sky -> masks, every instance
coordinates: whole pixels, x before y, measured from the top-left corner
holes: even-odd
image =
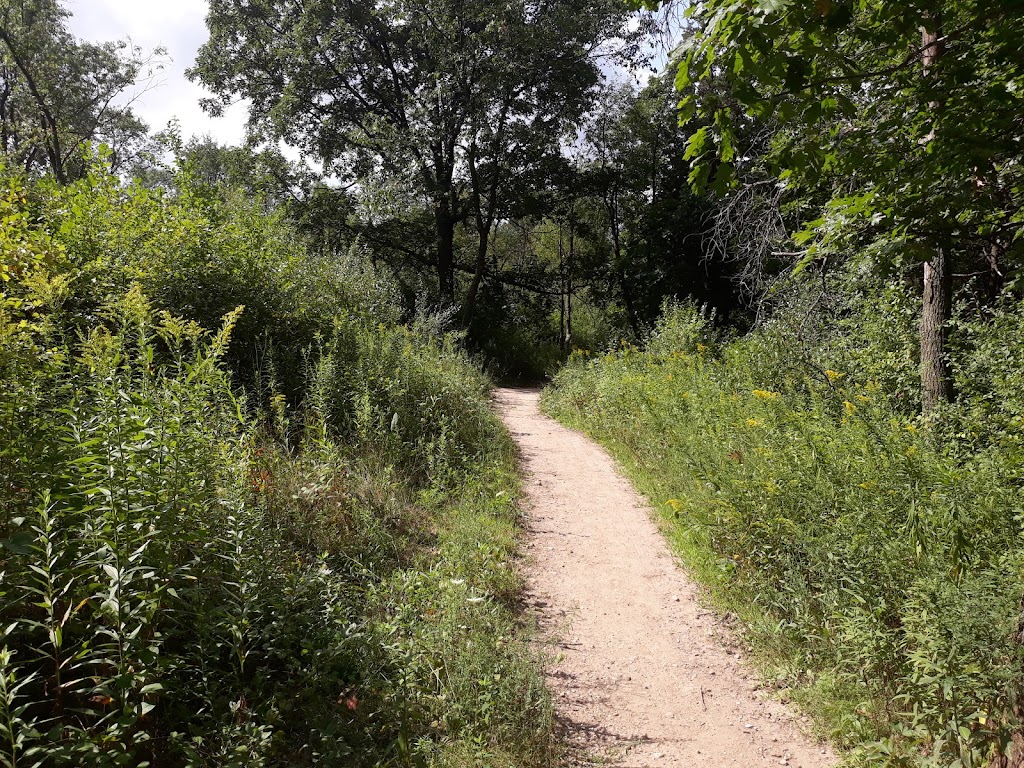
[[[244,125],[247,115],[244,105],[233,105],[221,119],[206,116],[199,104],[199,99],[209,95],[200,85],[188,81],[183,72],[194,63],[199,46],[207,40],[205,21],[208,0],[65,0],[65,6],[73,15],[68,22],[71,32],[78,38],[92,42],[127,39],[147,52],[161,46],[167,49],[168,57],[164,59],[164,69],[156,75],[155,86],[140,95],[133,109],[154,131],[164,128],[173,117],[179,120],[184,138],[208,134],[221,143],[235,145],[244,141]]]
[[[65,6],[73,14],[68,23],[73,34],[78,38],[92,42],[127,39],[148,53],[161,46],[167,49],[168,56],[152,87],[142,93],[132,107],[153,131],[164,129],[172,118],[179,119],[183,139],[208,134],[221,144],[238,145],[244,141],[244,124],[248,114],[244,104],[232,105],[221,118],[211,118],[205,114],[199,104],[200,98],[211,95],[198,84],[190,82],[185,76],[185,70],[193,65],[198,49],[207,39],[206,18],[208,0],[65,0]],[[633,73],[610,73],[615,80],[634,79],[643,85],[651,73],[643,69]],[[665,56],[661,50],[657,63],[664,64]]]

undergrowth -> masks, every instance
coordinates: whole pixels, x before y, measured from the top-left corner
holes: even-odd
[[[607,444],[659,510],[668,536],[716,603],[739,614],[747,638],[789,696],[797,697],[836,743],[849,749],[848,764],[907,766],[987,766],[1019,727],[1018,694],[1024,658],[1017,639],[1024,551],[1020,537],[1021,454],[1016,439],[1021,394],[1010,391],[1006,359],[1019,338],[1020,308],[1007,307],[999,320],[962,335],[956,366],[974,381],[960,384],[965,392],[989,379],[1005,382],[1000,403],[967,397],[933,423],[912,415],[897,387],[879,384],[882,372],[893,382],[914,374],[908,359],[877,355],[846,340],[802,355],[799,341],[773,326],[737,340],[722,339],[707,314],[687,305],[671,305],[643,349],[628,346],[599,356],[576,355],[558,375],[543,399],[548,412]]]
[[[450,335],[428,317],[400,326],[389,281],[350,253],[328,261],[308,252],[278,218],[269,227],[258,205],[180,180],[176,195],[125,187],[99,166],[87,179],[65,188],[7,179],[2,204],[3,291],[0,312],[0,766],[540,766],[552,764],[551,707],[513,605],[522,584],[510,564],[518,541],[513,445],[486,405],[487,382]]]

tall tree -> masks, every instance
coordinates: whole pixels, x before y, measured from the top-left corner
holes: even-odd
[[[70,13],[56,0],[0,0],[0,150],[30,174],[48,170],[62,184],[84,171],[80,149],[85,142],[104,142],[112,148],[114,165],[126,160],[146,135],[148,129],[132,112],[127,95],[150,65],[159,61],[160,50],[151,58],[144,57],[141,51],[121,41],[95,44],[78,41],[68,31],[65,23]]]
[[[311,0],[301,5],[281,0],[212,0],[207,21],[211,33],[192,72],[221,98],[207,105],[214,111],[237,96],[251,100],[250,127],[255,134],[288,140],[322,162],[331,173],[368,180],[381,175],[400,179],[430,207],[434,230],[434,261],[441,295],[455,300],[454,238],[457,224],[473,214],[483,250],[495,220],[501,185],[513,167],[508,160],[525,155],[522,142],[538,135],[555,136],[584,108],[588,91],[600,77],[596,57],[605,42],[626,34],[626,17],[618,0],[516,0],[506,3],[454,0]]]
[[[778,123],[769,154],[780,180],[791,187],[806,185],[831,190],[821,218],[805,228],[802,238],[808,247],[797,268],[817,262],[823,254],[857,251],[876,268],[919,266],[924,268],[921,334],[922,405],[929,412],[953,394],[944,346],[950,303],[950,278],[957,265],[985,271],[999,284],[1019,259],[1024,187],[1020,140],[1024,124],[1024,3],[1019,0],[914,0],[900,4],[874,0],[818,0],[814,3],[791,0],[709,0],[691,8],[694,32],[676,81],[683,91],[682,118],[702,117],[686,151],[694,163],[691,182],[728,188],[743,157],[735,149],[736,122],[746,114]],[[713,78],[722,85],[739,112],[705,83]],[[866,248],[873,243],[886,243],[886,248]]]

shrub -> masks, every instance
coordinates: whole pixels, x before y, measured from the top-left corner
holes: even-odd
[[[310,257],[280,219],[263,220],[235,199],[142,191],[95,170],[89,178],[66,189],[11,181],[2,207],[3,292],[0,298],[0,700],[0,764],[54,766],[543,765],[551,759],[551,707],[509,604],[521,585],[508,565],[516,540],[514,456],[508,438],[486,406],[487,383],[451,336],[439,335],[431,321],[400,328],[389,282],[353,254],[334,262]],[[256,371],[268,349],[273,353],[273,371]]]

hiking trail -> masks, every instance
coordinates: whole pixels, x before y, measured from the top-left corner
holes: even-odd
[[[495,391],[496,407],[521,450],[527,520],[524,569],[528,585],[527,608],[537,613],[543,637],[552,644],[552,658],[546,673],[569,749],[569,765],[605,765],[632,768],[674,766],[705,768],[787,765],[796,768],[820,768],[837,762],[831,750],[800,732],[793,712],[761,690],[719,617],[700,603],[698,589],[678,566],[652,519],[650,510],[603,449],[584,436],[539,413],[539,390],[502,388]]]

